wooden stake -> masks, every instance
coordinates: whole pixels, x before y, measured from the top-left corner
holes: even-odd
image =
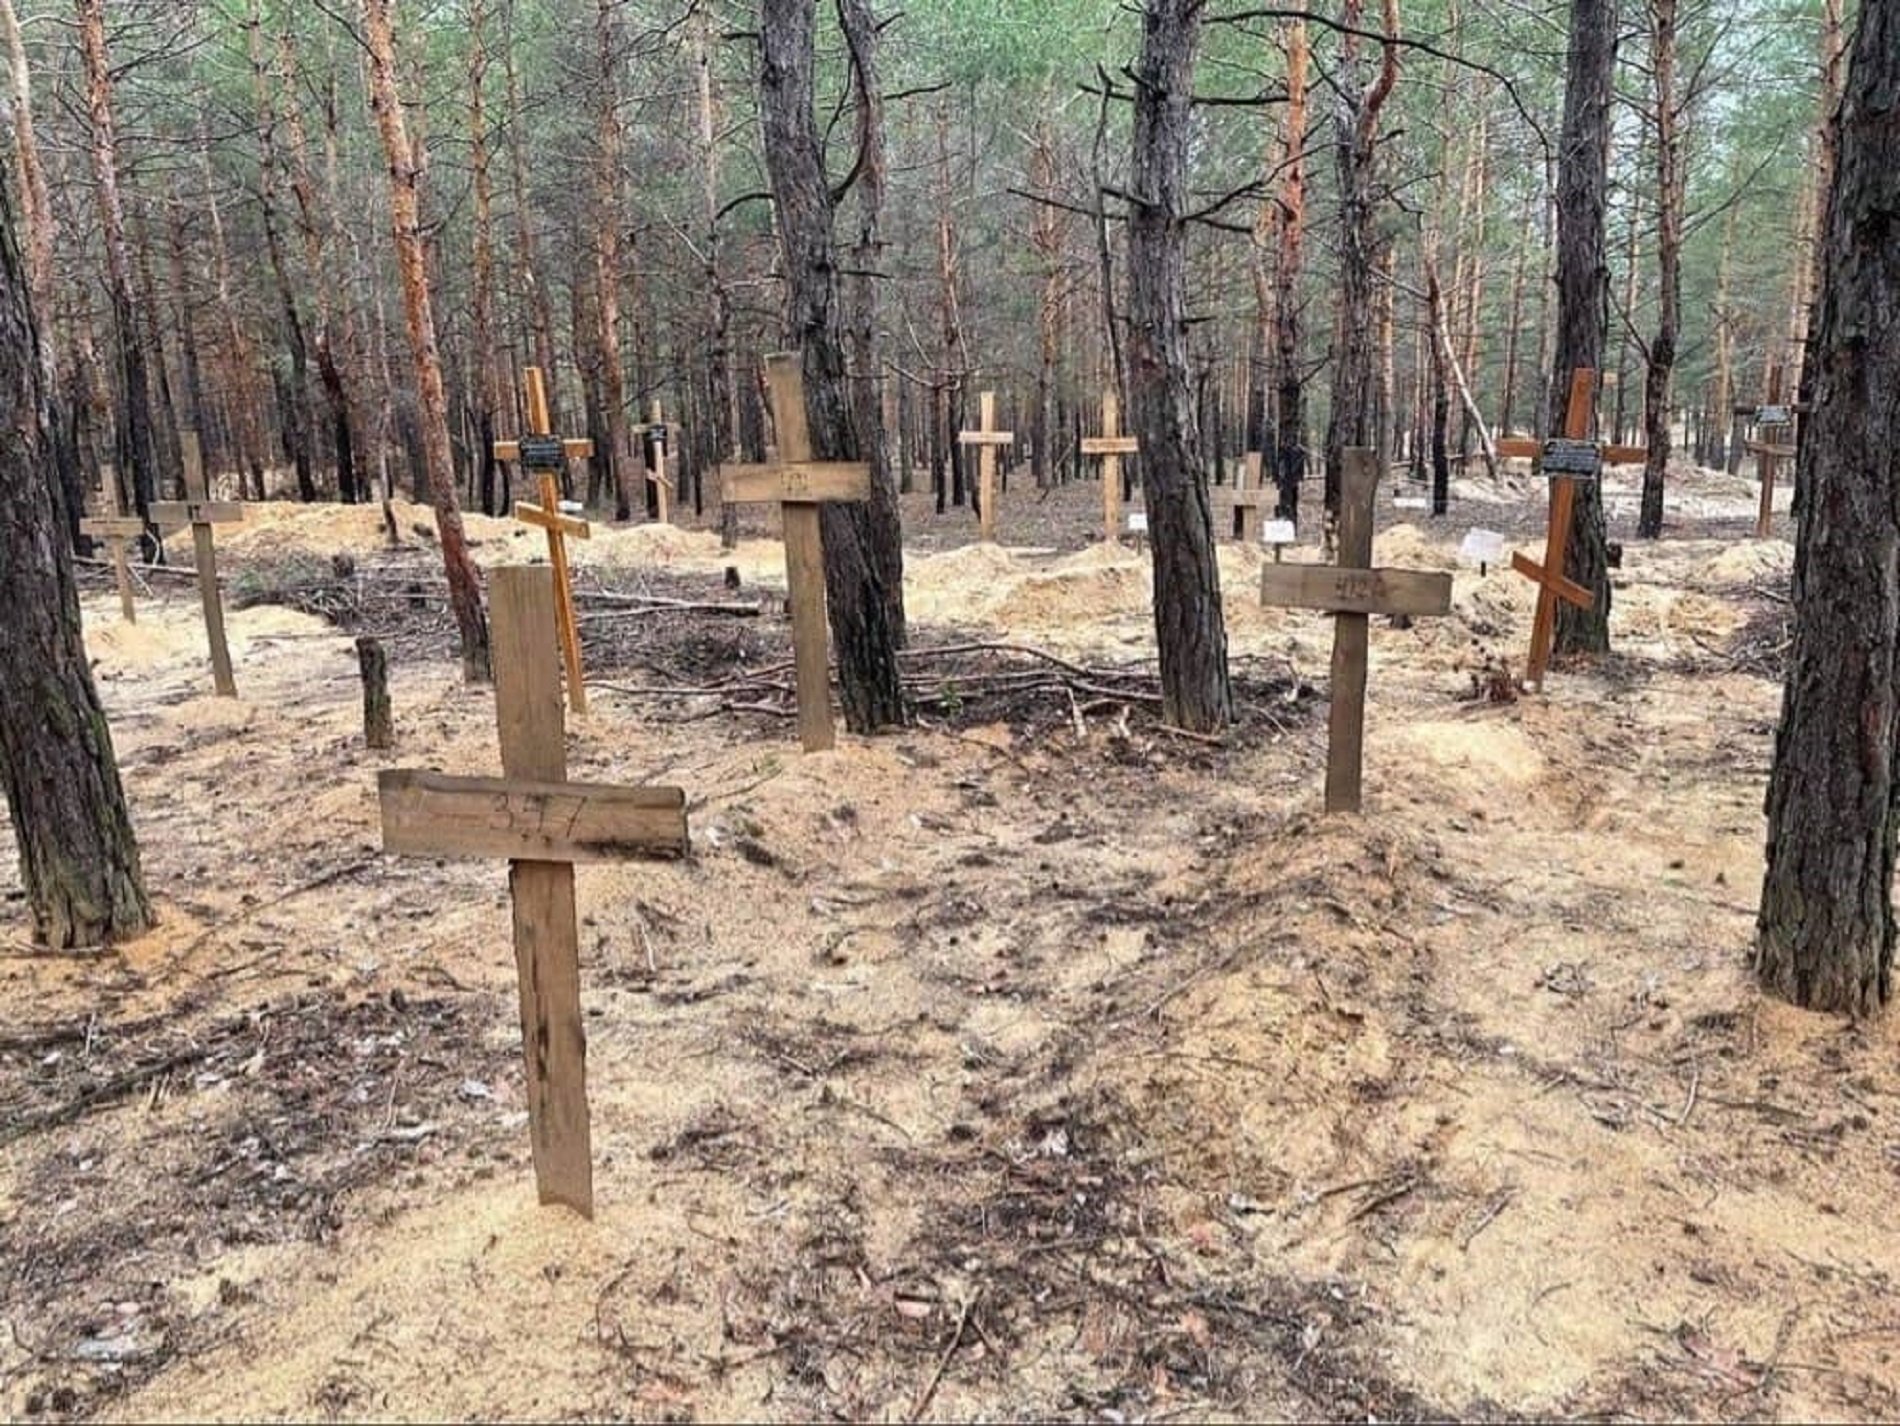
[[[1539,586],[1525,683],[1541,691],[1552,648],[1557,598],[1584,609],[1594,604],[1595,594],[1565,575],[1565,562],[1574,506],[1576,476],[1555,473],[1552,477],[1545,557],[1542,565],[1515,551],[1512,558],[1513,568]],[[1589,436],[1594,410],[1597,372],[1587,367],[1573,370],[1564,421],[1563,441],[1574,446],[1587,446],[1597,453],[1598,462],[1629,463],[1644,459],[1645,447],[1593,443]],[[1496,443],[1500,456],[1529,456],[1542,463],[1557,444],[1511,439]]]
[[[181,502],[153,502],[149,508],[153,524],[191,525],[197,577],[214,674],[214,687],[219,696],[236,697],[236,688],[227,640],[217,574],[214,525],[242,521],[243,513],[240,504],[210,501],[199,434],[189,428],[179,433],[188,500]]]
[[[540,1202],[564,1204],[592,1217],[591,1136],[586,1095],[584,1023],[580,999],[573,861],[684,853],[688,844],[683,792],[675,788],[631,789],[567,783],[561,685],[554,657],[556,600],[551,569],[515,565],[494,570],[491,582],[497,717],[505,778],[466,778],[404,770],[387,770],[378,777],[385,851],[434,856],[510,856],[514,938],[531,1141]]]
[[[820,504],[829,501],[865,501],[871,496],[869,464],[813,461],[799,353],[779,353],[766,357],[767,379],[777,435],[777,464],[729,465],[721,469],[721,494],[724,504],[780,503],[796,668],[797,717],[802,748],[808,752],[827,750],[835,745],[828,676],[829,657]]]
[[[1450,609],[1451,577],[1446,573],[1373,568],[1372,563],[1374,505],[1379,474],[1376,451],[1355,447],[1344,451],[1337,531],[1337,563],[1333,566],[1271,565],[1263,567],[1262,598],[1267,605],[1320,609],[1334,614],[1335,633],[1332,657],[1325,809],[1329,812],[1359,812],[1362,800],[1364,713],[1369,657],[1369,614],[1442,615]]]
[[[1262,452],[1248,452],[1237,476],[1233,492],[1233,526],[1235,539],[1244,544],[1252,544],[1260,538],[1261,510],[1264,505],[1277,502],[1277,491],[1270,497],[1264,482]]]
[[[1104,516],[1104,538],[1107,543],[1117,543],[1121,533],[1122,489],[1121,456],[1139,451],[1138,438],[1120,432],[1118,394],[1111,389],[1103,393],[1101,400],[1102,436],[1083,438],[1079,447],[1083,455],[1100,457]]]
[[[673,485],[667,473],[669,432],[664,420],[661,400],[655,398],[651,404],[651,448],[653,452],[653,466],[648,475],[649,481],[655,485],[657,494],[658,521],[663,524],[670,523],[669,503]]]
[[[1756,419],[1758,439],[1744,442],[1744,448],[1756,456],[1760,495],[1756,537],[1766,540],[1772,533],[1773,496],[1778,459],[1795,457],[1796,449],[1786,437],[1792,431],[1792,408],[1783,404],[1783,367],[1776,362],[1769,369],[1766,400],[1759,406],[1748,410]],[[1774,440],[1770,432],[1782,432],[1783,440]]]
[[[123,618],[127,624],[136,624],[136,610],[128,550],[129,544],[143,536],[145,525],[137,517],[124,515],[114,466],[101,465],[102,489],[109,515],[80,520],[80,531],[103,542],[110,547]]]
[[[355,640],[363,689],[363,713],[365,744],[370,749],[387,749],[393,746],[393,729],[387,677],[387,655],[381,640],[364,635]]]
[[[979,446],[980,540],[993,543],[996,524],[994,502],[997,447],[1013,444],[1014,433],[995,429],[995,395],[993,391],[983,391],[980,395],[980,426],[978,430],[958,433],[959,444]]]
[[[497,459],[521,460],[526,469],[538,471],[540,505],[516,502],[514,518],[545,530],[554,575],[557,634],[564,664],[569,705],[577,715],[588,712],[578,629],[565,538],[591,538],[589,522],[565,515],[560,510],[555,470],[563,461],[592,455],[592,440],[562,440],[558,450],[554,450],[543,372],[537,367],[527,367],[525,373],[530,437],[542,438],[524,443],[519,441],[497,441],[494,448]]]

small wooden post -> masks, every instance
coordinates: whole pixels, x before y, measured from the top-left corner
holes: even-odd
[[[1135,454],[1139,448],[1138,438],[1120,432],[1118,393],[1107,389],[1101,397],[1102,434],[1098,437],[1086,437],[1079,443],[1082,455],[1100,457],[1104,516],[1104,538],[1107,543],[1117,543],[1120,535],[1122,504],[1121,456]]]
[[[1265,604],[1326,610],[1336,616],[1332,658],[1325,807],[1328,812],[1359,812],[1362,800],[1364,709],[1368,667],[1370,614],[1442,615],[1450,611],[1451,577],[1446,573],[1374,568],[1372,562],[1374,503],[1379,472],[1376,451],[1354,447],[1344,451],[1337,531],[1337,564],[1330,566],[1271,564],[1263,568],[1262,597]]]
[[[1556,600],[1560,598],[1582,609],[1592,606],[1595,593],[1568,578],[1564,571],[1577,479],[1597,479],[1602,462],[1621,463],[1643,460],[1645,447],[1601,444],[1590,439],[1597,373],[1588,367],[1573,370],[1561,441],[1542,442],[1510,439],[1496,443],[1500,456],[1531,456],[1552,479],[1545,559],[1542,565],[1515,551],[1512,568],[1539,585],[1526,680],[1531,687],[1541,690],[1554,639]]]
[[[107,544],[110,548],[123,619],[127,624],[136,624],[136,609],[128,551],[129,544],[144,535],[144,523],[135,516],[125,516],[117,483],[116,470],[110,465],[101,465],[102,490],[109,514],[80,520],[80,531]]]
[[[219,696],[236,697],[236,686],[227,642],[217,573],[214,525],[242,521],[242,507],[236,503],[211,501],[198,432],[188,428],[179,433],[187,496],[184,502],[153,502],[149,508],[154,525],[190,525],[193,534],[195,565],[213,667],[215,691]]]
[[[669,433],[664,419],[661,401],[656,397],[651,403],[650,446],[653,452],[653,463],[647,478],[656,487],[657,497],[658,521],[663,524],[670,523],[670,499],[674,482],[667,476]]]
[[[565,541],[568,536],[585,539],[592,535],[589,522],[562,514],[555,474],[567,460],[590,457],[594,448],[591,439],[553,440],[543,372],[537,367],[525,368],[529,437],[526,441],[497,441],[493,449],[498,460],[519,460],[526,471],[538,472],[540,505],[516,502],[514,518],[545,530],[550,564],[554,570],[557,632],[565,669],[568,701],[575,714],[586,714],[587,706],[579,636]]]
[[[393,747],[393,727],[388,686],[387,654],[381,640],[365,635],[355,640],[363,689],[363,714],[365,745],[371,749],[381,750]]]
[[[978,430],[959,432],[959,444],[979,446],[980,540],[993,543],[996,524],[994,504],[997,447],[1013,444],[1013,432],[995,430],[995,392],[986,390],[980,393],[980,426]]]
[[[566,779],[562,694],[554,656],[556,603],[551,569],[518,566],[495,569],[491,581],[497,714],[504,778],[456,777],[412,770],[386,770],[378,778],[385,852],[413,855],[510,858],[514,937],[531,1140],[540,1201],[564,1204],[592,1217],[591,1139],[585,1081],[585,1030],[580,998],[573,863],[686,852],[687,830],[683,793],[678,788],[636,788],[570,783]]]
[[[827,750],[835,745],[828,680],[828,643],[820,505],[828,501],[865,501],[871,496],[870,466],[860,462],[813,461],[799,353],[779,353],[766,357],[767,378],[777,435],[777,464],[724,466],[721,471],[721,494],[724,504],[776,503],[781,505],[796,670],[795,681],[800,743],[806,752]]]

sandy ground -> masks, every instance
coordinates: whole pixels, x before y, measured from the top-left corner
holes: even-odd
[[[495,770],[493,703],[440,658],[397,663],[398,749],[363,750],[351,642],[323,621],[267,604],[230,617],[241,699],[213,699],[188,588],[163,585],[128,630],[105,592],[87,596],[87,631],[164,922],[149,938],[102,956],[33,954],[11,865],[0,861],[0,981],[13,1008],[0,1047],[0,1412],[64,1417],[1203,1418],[1574,1414],[1788,1419],[1900,1415],[1900,1251],[1886,1206],[1900,1171],[1900,1076],[1893,1019],[1857,1028],[1760,999],[1746,973],[1777,686],[1733,653],[1787,577],[1789,545],[1748,540],[1749,482],[1711,475],[1682,479],[1664,542],[1630,546],[1616,579],[1615,658],[1553,673],[1546,696],[1499,704],[1470,696],[1487,657],[1521,660],[1531,604],[1524,580],[1459,568],[1452,617],[1375,629],[1365,816],[1319,817],[1323,721],[1207,748],[1097,710],[1047,726],[925,727],[805,758],[781,726],[600,691],[569,732],[572,777],[685,786],[696,848],[690,860],[579,871],[598,1216],[592,1224],[533,1202],[502,868],[380,855],[372,774],[383,765]],[[1060,492],[1076,536],[1064,548],[974,548],[940,528],[908,560],[911,615],[1098,659],[1151,652],[1146,556],[1087,544],[1093,486]],[[1258,551],[1225,547],[1221,560],[1231,646],[1324,682],[1327,621],[1257,606]],[[1383,506],[1380,561],[1449,569],[1471,524],[1532,540],[1537,503],[1474,484],[1440,522]],[[599,530],[581,560],[718,583],[727,564],[770,584],[780,555],[768,537],[726,554],[708,531]],[[376,512],[257,507],[221,544],[233,561],[376,551]],[[483,563],[527,557],[534,543],[472,518]]]

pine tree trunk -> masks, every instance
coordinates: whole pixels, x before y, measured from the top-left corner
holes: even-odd
[[[1646,455],[1638,530],[1639,538],[1659,538],[1662,532],[1666,470],[1671,450],[1670,409],[1681,314],[1681,253],[1685,198],[1680,121],[1676,102],[1677,0],[1649,0],[1651,31],[1651,68],[1655,99],[1656,174],[1658,193],[1658,227],[1659,307],[1657,333],[1651,344],[1645,382],[1645,421]]]
[[[1606,222],[1611,98],[1617,34],[1614,0],[1572,0],[1570,46],[1557,169],[1557,308],[1547,412],[1552,423],[1561,423],[1574,368],[1601,370],[1607,307]],[[1566,573],[1597,596],[1592,608],[1580,609],[1562,600],[1557,606],[1555,648],[1558,653],[1608,653],[1610,590],[1607,574],[1607,541],[1600,487],[1593,481],[1576,481],[1573,522],[1566,552]]]
[[[478,577],[467,547],[455,486],[443,377],[425,268],[419,188],[423,173],[422,155],[411,148],[396,80],[394,43],[387,0],[362,0],[370,62],[371,98],[388,168],[393,234],[417,381],[418,410],[427,479],[435,509],[451,604],[459,630],[464,676],[470,682],[484,682],[490,677],[489,636]]]
[[[0,770],[36,939],[53,949],[94,945],[138,935],[152,924],[136,843],[105,718],[88,664],[65,527],[70,523],[63,490],[53,478],[43,369],[23,258],[15,243],[10,201],[0,183],[0,402],[8,439],[0,444],[0,607],[0,665],[9,671],[0,681]]]
[[[762,0],[760,99],[767,162],[788,287],[790,337],[800,351],[809,429],[816,460],[850,461],[864,458],[846,369],[843,325],[833,244],[834,210],[814,108],[815,0]],[[897,660],[901,632],[889,615],[898,593],[885,589],[885,570],[901,567],[901,552],[879,548],[895,532],[865,504],[826,504],[822,524],[829,619],[847,728],[865,734],[904,723],[905,711]]]
[[[1301,319],[1297,291],[1303,265],[1306,212],[1304,152],[1307,132],[1307,84],[1309,49],[1305,20],[1297,19],[1286,22],[1287,71],[1286,148],[1280,186],[1279,244],[1275,271],[1273,360],[1276,377],[1276,419],[1273,466],[1277,488],[1276,519],[1297,520],[1299,495],[1306,468],[1304,390],[1300,362]]]
[[[1187,164],[1192,122],[1192,87],[1202,14],[1200,0],[1148,0],[1136,69],[1128,242],[1128,356],[1133,433],[1140,439],[1142,480],[1153,557],[1154,606],[1165,719],[1192,732],[1211,732],[1232,721],[1233,705],[1213,529],[1186,346],[1186,237],[1184,215],[1189,209]]]
[[[1900,147],[1900,2],[1865,0],[1841,114],[1834,186],[1824,214],[1812,382],[1814,400],[1797,456],[1797,488],[1811,493],[1797,513],[1793,638],[1769,790],[1767,858],[1754,963],[1763,987],[1802,1006],[1862,1017],[1891,998],[1895,927],[1892,897],[1900,803],[1895,741],[1900,734],[1900,405],[1900,334],[1890,318],[1900,307],[1900,245],[1892,238],[1900,191],[1893,159]]]

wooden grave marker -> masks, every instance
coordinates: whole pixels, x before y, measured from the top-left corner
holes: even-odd
[[[1375,494],[1379,475],[1376,451],[1356,447],[1345,450],[1338,515],[1336,565],[1275,564],[1262,567],[1262,600],[1265,605],[1322,610],[1335,615],[1325,806],[1327,812],[1357,812],[1361,808],[1364,722],[1371,614],[1440,615],[1449,612],[1452,582],[1448,573],[1372,567]]]
[[[655,487],[657,495],[658,522],[664,524],[670,522],[670,502],[674,489],[674,481],[669,477],[667,468],[672,429],[664,419],[661,401],[656,397],[651,403],[648,433],[652,462],[647,474],[647,480]]]
[[[1541,442],[1510,437],[1496,442],[1499,456],[1532,457],[1541,473],[1552,478],[1545,558],[1541,565],[1519,552],[1512,553],[1512,568],[1539,585],[1526,678],[1527,685],[1541,690],[1552,649],[1557,598],[1583,609],[1594,604],[1594,592],[1568,578],[1564,572],[1577,480],[1599,480],[1602,464],[1641,461],[1646,455],[1645,447],[1602,444],[1589,437],[1595,403],[1596,372],[1588,367],[1573,370],[1561,437]]]
[[[1235,540],[1249,545],[1259,538],[1263,508],[1271,505],[1277,509],[1277,487],[1270,491],[1264,477],[1264,461],[1262,452],[1248,452],[1236,476],[1233,488],[1233,531]]]
[[[689,849],[684,794],[679,788],[586,784],[567,781],[561,682],[553,652],[557,603],[552,570],[541,566],[506,566],[492,573],[493,656],[502,777],[463,777],[411,769],[389,769],[379,773],[378,790],[385,853],[446,858],[508,858],[531,1143],[539,1199],[593,1216],[593,1190],[573,864],[683,854]]]
[[[1785,401],[1783,393],[1784,378],[1782,364],[1776,363],[1769,368],[1765,401],[1753,406],[1736,406],[1736,413],[1751,416],[1757,426],[1757,439],[1744,441],[1744,450],[1755,454],[1760,491],[1756,538],[1768,538],[1772,531],[1772,504],[1778,460],[1795,458],[1797,450],[1791,439],[1795,412],[1800,408]]]
[[[568,460],[588,458],[594,452],[592,439],[558,439],[553,437],[543,371],[532,366],[525,368],[528,434],[518,441],[496,441],[493,452],[498,460],[514,460],[538,476],[539,505],[517,501],[513,509],[514,519],[545,530],[550,564],[554,571],[557,635],[562,653],[569,705],[578,715],[587,713],[586,691],[565,538],[589,539],[592,531],[589,522],[561,512],[556,474]]]
[[[770,354],[765,361],[777,440],[776,463],[725,465],[720,472],[723,505],[777,503],[781,508],[794,648],[797,715],[802,748],[809,753],[835,746],[828,673],[829,652],[820,507],[822,503],[867,501],[871,494],[871,475],[868,463],[814,461],[799,353]]]
[[[979,464],[980,540],[993,543],[996,523],[994,500],[997,447],[1014,444],[1014,432],[996,430],[995,425],[995,392],[983,390],[980,394],[980,426],[977,430],[960,432],[957,438],[960,445],[979,447]]]
[[[217,524],[242,522],[243,512],[241,504],[210,500],[199,435],[194,429],[179,432],[187,500],[174,502],[152,502],[148,509],[152,523],[161,527],[189,525],[192,529],[197,577],[213,667],[215,691],[219,696],[236,697],[236,686],[227,642],[216,564],[214,528]]]
[[[135,515],[124,515],[115,470],[111,465],[101,465],[101,489],[110,514],[82,519],[79,524],[81,532],[110,546],[124,623],[136,624],[136,610],[128,550],[128,546],[143,536],[146,524]]]
[[[1083,456],[1100,457],[1103,489],[1104,534],[1106,543],[1116,544],[1120,537],[1123,487],[1121,457],[1138,453],[1140,443],[1136,437],[1121,432],[1118,394],[1111,390],[1103,393],[1101,400],[1102,435],[1082,438],[1080,449]],[[985,518],[987,522],[988,496],[985,492]],[[985,425],[989,419],[986,409]]]

